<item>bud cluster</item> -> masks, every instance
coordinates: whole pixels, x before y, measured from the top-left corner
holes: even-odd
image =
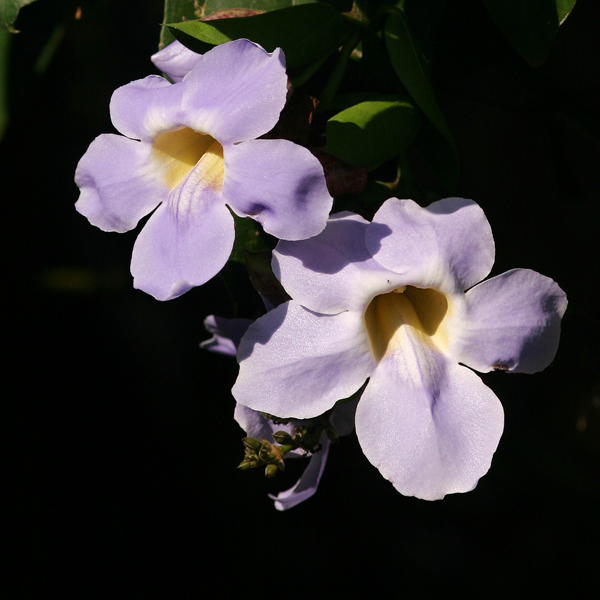
[[[275,443],[269,442],[266,438],[259,439],[252,437],[246,437],[242,439],[245,449],[244,459],[237,467],[243,470],[265,465],[265,477],[274,477],[279,470],[284,471],[285,467],[284,456],[290,452],[296,450],[304,451],[307,455],[318,453],[321,449],[321,438],[324,432],[332,443],[337,440],[337,433],[329,421],[328,415],[324,415],[311,421],[309,425],[301,425],[293,427],[291,433],[281,430],[271,434]],[[275,424],[287,424],[290,422],[270,415],[265,415]]]

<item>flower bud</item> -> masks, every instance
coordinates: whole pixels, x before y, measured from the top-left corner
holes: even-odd
[[[283,431],[278,431],[272,434],[273,439],[278,443],[282,445],[293,445],[293,440],[291,436],[287,432]]]
[[[246,437],[242,439],[243,444],[248,448],[256,452],[259,452],[262,446],[262,444],[258,439],[251,437]]]
[[[278,470],[277,466],[274,464],[268,464],[265,469],[265,476],[269,478],[273,477],[277,474]]]

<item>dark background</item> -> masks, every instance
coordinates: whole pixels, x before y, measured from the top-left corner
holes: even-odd
[[[2,189],[6,350],[5,424],[8,465],[4,494],[12,501],[3,516],[10,555],[9,597],[58,592],[64,597],[152,595],[182,597],[238,592],[269,597],[340,597],[363,582],[375,593],[424,598],[457,592],[461,597],[502,598],[512,595],[572,594],[597,587],[600,490],[600,385],[598,239],[600,184],[600,51],[597,3],[580,0],[560,31],[547,64],[533,70],[504,42],[479,1],[457,1],[442,25],[433,81],[458,146],[462,169],[458,195],[475,199],[486,211],[494,232],[498,257],[492,275],[514,267],[532,268],[555,279],[570,297],[558,355],[547,371],[533,376],[493,374],[482,377],[504,403],[506,429],[489,472],[474,491],[433,503],[400,496],[364,458],[354,435],[333,446],[317,496],[287,512],[277,513],[266,495],[292,486],[303,465],[290,463],[289,472],[272,480],[234,468],[242,458],[241,431],[232,419],[234,403],[229,391],[238,370],[233,360],[200,351],[197,343],[208,336],[201,323],[209,313],[233,316],[218,278],[172,302],[161,303],[133,288],[127,266],[137,231],[122,235],[101,233],[72,209],[79,193],[73,181],[75,165],[95,136],[112,130],[107,106],[113,89],[155,71],[148,58],[156,50],[162,13],[161,1],[63,2],[40,0],[22,10],[10,48],[10,123],[0,147]],[[46,69],[35,65],[57,23],[64,23],[64,34]],[[81,19],[74,19],[76,5],[83,6]]]

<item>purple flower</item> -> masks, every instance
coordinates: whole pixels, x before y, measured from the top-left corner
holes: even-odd
[[[151,60],[155,66],[169,77],[175,83],[180,82],[193,68],[200,58],[200,55],[188,49],[176,40],[152,56]]]
[[[503,411],[499,400],[470,368],[483,372],[493,370],[532,373],[547,367],[557,351],[561,318],[568,304],[564,293],[552,280],[527,269],[515,269],[481,283],[490,272],[494,259],[494,243],[490,227],[481,207],[469,200],[451,197],[422,208],[410,200],[390,199],[383,204],[371,223],[350,212],[331,216],[327,228],[315,238],[298,243],[280,242],[274,254],[273,269],[292,299],[251,324],[239,347],[240,374],[232,391],[237,401],[251,408],[284,417],[311,418],[331,408],[340,399],[350,396],[369,378],[356,412],[356,432],[365,455],[400,492],[426,499],[441,499],[445,494],[470,491],[487,471],[503,429]]]
[[[282,511],[291,508],[313,496],[316,492],[326,464],[330,445],[328,436],[324,433],[321,438],[321,450],[310,455],[310,462],[297,482],[289,489],[280,493],[276,496],[269,495],[275,502],[275,509]],[[204,320],[205,328],[213,334],[212,338],[201,343],[201,347],[211,351],[231,356],[235,356],[239,342],[252,321],[248,319],[228,319],[211,315]],[[294,427],[310,424],[310,421],[302,420],[276,425],[258,412],[237,403],[234,413],[235,420],[245,432],[247,436],[274,442],[273,433],[283,430],[292,435]],[[354,428],[354,413],[358,402],[350,401],[336,407],[330,418],[330,422],[339,436],[350,434]],[[286,458],[304,457],[305,453],[295,450],[287,454]]]
[[[101,230],[123,232],[133,229],[141,218],[153,211],[134,244],[131,266],[135,286],[162,300],[174,298],[214,277],[229,259],[235,235],[233,218],[229,209],[241,217],[248,216],[261,223],[265,231],[281,239],[300,240],[322,232],[333,201],[327,191],[321,164],[308,150],[289,141],[256,139],[274,127],[287,98],[287,79],[283,54],[279,48],[270,54],[252,42],[242,39],[218,46],[201,56],[169,46],[172,60],[159,52],[159,62],[178,81],[172,84],[160,76],[151,76],[130,83],[114,91],[110,106],[112,123],[124,136],[106,134],[94,140],[78,165],[74,179],[82,192],[75,208]]]

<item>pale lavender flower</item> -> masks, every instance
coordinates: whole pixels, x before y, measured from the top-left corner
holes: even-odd
[[[300,478],[291,488],[276,495],[268,495],[274,502],[276,510],[283,511],[293,507],[313,496],[317,490],[326,464],[330,445],[329,439],[324,432],[320,440],[321,450],[311,454],[309,463]],[[248,319],[228,319],[211,315],[204,320],[205,328],[214,336],[200,344],[202,348],[226,355],[235,356],[239,342],[252,321]],[[258,439],[265,439],[271,443],[274,443],[273,432],[284,431],[292,435],[294,427],[310,424],[310,420],[299,420],[285,424],[276,424],[259,413],[236,402],[234,418],[248,436]],[[354,400],[337,406],[330,417],[330,422],[339,436],[348,435],[354,430],[354,418],[357,402]],[[302,450],[293,450],[287,454],[285,458],[294,458],[307,456]]]
[[[248,216],[259,222],[267,232],[281,239],[299,240],[322,232],[332,203],[319,161],[305,148],[288,141],[255,139],[272,130],[286,101],[287,81],[283,54],[279,48],[270,54],[250,41],[241,39],[215,47],[204,55],[194,57],[175,46],[170,66],[164,55],[162,67],[179,81],[172,84],[157,75],[129,83],[115,91],[110,102],[111,120],[122,135],[101,135],[92,143],[78,165],[74,179],[82,192],[75,208],[102,230],[124,232],[133,229],[141,218],[154,211],[137,238],[132,255],[131,269],[134,285],[161,300],[174,298],[214,277],[229,259],[235,235],[232,211],[242,217]]]
[[[176,40],[158,52],[151,56],[151,60],[156,67],[170,78],[175,83],[180,82],[192,69],[198,61],[201,55],[190,50]]]
[[[481,208],[472,201],[451,197],[422,208],[410,200],[386,200],[370,224],[358,215],[346,212],[332,216],[325,231],[313,239],[295,243],[280,242],[274,252],[273,269],[292,299],[251,324],[238,349],[240,373],[232,392],[237,401],[253,409],[284,417],[311,418],[331,408],[340,399],[352,395],[370,378],[356,411],[356,432],[365,455],[402,494],[437,500],[446,494],[469,491],[488,470],[503,429],[503,411],[499,400],[470,368],[483,372],[494,370],[533,373],[549,365],[558,347],[561,318],[568,304],[564,292],[552,280],[528,269],[515,269],[481,283],[490,272],[494,259],[494,244],[490,226]]]

